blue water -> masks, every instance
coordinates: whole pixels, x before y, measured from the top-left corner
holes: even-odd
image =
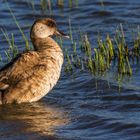
[[[133,66],[133,76],[130,78],[126,77],[123,81],[120,94],[118,84],[116,80],[114,80],[114,74],[112,70],[106,77],[96,78],[86,71],[75,70],[73,75],[66,74],[63,66],[61,77],[58,83],[48,95],[38,102],[29,104],[13,105],[5,105],[0,107],[0,140],[23,140],[27,139],[42,140],[107,140],[140,140],[140,102],[139,104],[140,97],[139,78],[140,80],[139,64]],[[87,33],[92,44],[96,47],[96,43],[95,40],[99,31],[104,37],[107,32],[112,36],[115,32],[117,26],[122,22],[125,32],[126,40],[131,48],[132,44],[132,31],[137,29],[140,24],[140,0],[104,0],[104,7],[101,6],[100,0],[79,0],[78,7],[74,6],[72,9],[68,5],[68,1],[65,1],[65,5],[63,9],[57,7],[56,0],[52,1],[52,8],[53,16],[56,20],[60,29],[68,33],[69,29],[68,24],[70,17],[73,28],[78,31],[80,26],[82,31]],[[30,27],[36,18],[45,17],[50,17],[50,11],[41,11],[40,0],[32,0],[34,3],[34,9],[30,1],[26,0],[7,0],[8,5],[12,10],[27,37],[29,38]],[[0,0],[0,28],[6,29],[8,34],[14,33],[15,43],[19,48],[20,52],[25,49],[25,44],[20,32],[17,27],[12,17],[5,1],[6,0]],[[7,58],[4,51],[8,49],[8,44],[3,35],[0,31],[0,53],[3,58],[3,60],[6,64]],[[68,48],[69,52],[73,51],[69,40],[64,40],[64,47]],[[101,13],[103,9],[105,13]],[[75,34],[73,38],[77,38]]]

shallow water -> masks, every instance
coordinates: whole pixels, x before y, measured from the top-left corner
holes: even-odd
[[[19,140],[30,139],[67,140],[106,140],[110,139],[117,140],[140,140],[140,102],[139,104],[140,96],[139,80],[140,76],[138,64],[137,66],[133,66],[135,70],[132,78],[124,80],[122,84],[121,93],[118,92],[119,88],[117,82],[110,77],[110,84],[106,78],[101,78],[97,79],[89,74],[88,72],[82,72],[77,70],[73,76],[68,75],[62,70],[61,77],[57,85],[50,93],[39,102],[30,104],[10,105],[0,106],[0,140]],[[79,0],[79,4],[78,7],[69,8],[66,2],[64,9],[58,8],[54,0],[53,3],[53,16],[57,21],[60,28],[66,32],[67,32],[69,18],[71,18],[72,26],[77,29],[80,28],[88,33],[90,39],[95,46],[96,44],[94,41],[98,32],[100,32],[104,35],[107,33],[114,34],[116,27],[121,23],[123,23],[128,43],[131,45],[131,31],[139,25],[140,21],[139,9],[140,1],[138,0],[104,0],[104,7],[102,7],[100,1],[94,0],[95,1],[87,0]],[[19,22],[26,35],[29,37],[29,28],[35,19],[41,17],[48,17],[50,12],[42,12],[39,1],[35,0],[34,3],[34,9],[28,0],[8,0],[8,4]],[[13,20],[6,3],[4,1],[0,1],[1,8],[0,9],[0,28],[5,28],[9,34],[14,32],[15,40],[15,44],[19,47],[21,51],[25,49],[25,44],[17,27]],[[6,62],[4,50],[8,48],[8,45],[0,31],[0,53]],[[69,41],[65,40],[64,46],[71,50]],[[101,11],[104,8],[104,12]],[[111,72],[110,75],[114,75]]]

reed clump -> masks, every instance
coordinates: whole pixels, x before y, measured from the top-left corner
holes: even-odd
[[[78,6],[78,0],[68,0],[68,3],[67,1],[69,8],[72,8],[76,6],[77,8]],[[59,8],[64,8],[65,4],[64,0],[57,0],[57,4]]]
[[[18,46],[15,44],[15,41],[14,34],[12,33],[9,35],[5,29],[1,28],[1,31],[7,42],[9,46],[8,50],[5,51],[5,54],[8,60],[9,61],[14,58],[16,57],[19,52]],[[28,39],[24,33],[24,32],[21,27],[18,21],[12,11],[8,4],[7,5],[7,6],[12,17],[18,29],[21,34],[22,38],[23,39],[25,44],[25,48],[27,51],[31,49],[29,44],[29,40]],[[0,57],[1,63],[3,59],[1,58],[3,57]]]
[[[126,42],[123,27],[121,23],[120,25],[116,32],[115,36],[112,39],[109,34],[106,34],[106,36],[104,40],[103,39],[102,40],[100,35],[98,35],[97,40],[97,47],[93,47],[90,42],[87,34],[80,34],[80,43],[77,43],[73,38],[72,30],[71,30],[70,31],[70,35],[72,44],[76,44],[80,44],[80,53],[77,53],[77,49],[76,45],[73,48],[73,50],[70,55],[69,59],[65,59],[68,61],[70,68],[74,69],[74,68],[83,70],[87,70],[96,76],[100,76],[103,75],[110,70],[114,69],[115,72],[120,75],[125,75],[132,76],[133,72],[132,66],[134,61],[136,60],[137,64],[139,62],[140,52],[140,37],[138,32],[138,36],[133,42],[133,47],[127,47],[129,46]],[[70,24],[70,29],[72,28]]]
[[[18,53],[18,48],[15,44],[14,34],[12,32],[10,36],[8,34],[6,31],[7,30],[1,29],[2,32],[9,46],[8,50],[4,52],[6,53],[5,54],[7,57],[8,61],[12,60],[11,59],[16,57],[19,52]]]
[[[67,0],[69,1],[61,0],[55,0],[57,1],[49,0],[39,0],[40,8],[41,12],[46,15],[46,14],[50,16],[53,16],[53,11],[55,6],[59,7],[57,8],[61,10],[62,10],[66,7],[69,7],[71,9],[77,7],[78,7],[78,0]],[[26,0],[28,6],[33,9],[34,12],[37,11],[37,8],[35,4],[35,0]]]

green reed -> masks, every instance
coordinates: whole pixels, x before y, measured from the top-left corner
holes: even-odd
[[[70,57],[68,53],[68,51],[69,50],[65,49],[66,61],[65,71],[68,72],[72,72],[72,65]]]
[[[102,0],[100,0],[100,3],[103,10],[104,12],[105,8],[104,1]]]
[[[86,54],[90,59],[91,55],[91,46],[87,35],[85,35],[84,38],[84,43],[83,47],[84,45],[84,50]]]
[[[73,34],[72,30],[71,19],[69,17],[69,34],[71,41],[72,45],[73,43]]]
[[[45,11],[47,10],[47,6],[48,4],[46,0],[41,0],[40,3],[42,10]]]
[[[12,33],[11,32],[11,37],[9,37],[9,36],[5,30],[1,29],[2,32],[9,46],[9,48],[6,52],[5,50],[5,53],[7,57],[9,62],[12,58],[16,57],[16,56],[18,53],[18,49],[16,45],[15,44],[14,34]]]
[[[73,52],[75,56],[77,53],[77,43],[75,41],[72,45],[73,47]]]
[[[17,25],[18,28],[21,34],[23,39],[25,42],[26,49],[29,50],[30,49],[29,44],[28,38],[26,37],[22,29],[21,28],[21,27],[18,22],[12,11],[8,5],[8,7],[10,12],[12,17],[13,17],[14,20],[16,25]]]
[[[103,41],[100,35],[98,35],[97,40],[97,45],[99,45],[95,48],[92,46],[87,35],[88,34],[79,33],[79,42],[75,42],[73,38],[73,33],[72,29],[71,24],[69,24],[71,40],[71,43],[80,44],[77,46],[78,45],[74,45],[77,47],[73,47],[73,51],[72,54],[69,55],[73,56],[68,58],[71,59],[70,67],[76,68],[89,71],[94,75],[98,76],[99,75],[106,75],[104,74],[113,68],[119,76],[120,75],[125,75],[132,76],[133,72],[131,60],[135,61],[135,58],[139,56],[140,56],[140,52],[139,54],[140,48],[140,34],[138,31],[138,35],[137,39],[134,40],[134,49],[127,46],[129,45],[126,43],[124,30],[122,24],[120,24],[117,28],[115,36],[112,39],[108,33]],[[83,57],[79,57],[77,50],[78,46],[80,47],[80,53],[82,56]]]
[[[57,0],[57,3],[59,7],[64,7],[64,0]]]
[[[5,51],[5,55],[6,55],[9,62],[11,59],[16,57],[19,52],[18,47],[15,43],[15,41],[14,34],[12,33],[9,35],[6,30],[5,30],[1,28],[1,31],[7,42],[9,46],[8,50]],[[6,0],[6,2],[7,6],[12,17],[15,23],[21,34],[23,41],[24,39],[25,44],[25,48],[26,50],[30,50],[29,42],[22,29],[19,23],[13,13],[7,2]],[[2,63],[2,58],[0,55],[0,60]]]
[[[51,15],[53,15],[52,6],[52,1],[50,0],[41,0],[40,2],[41,8],[44,13],[47,12]]]
[[[78,0],[69,0],[67,1],[69,8],[72,8],[76,6],[77,8],[78,6]],[[64,0],[57,0],[57,4],[59,8],[64,8],[65,5]]]

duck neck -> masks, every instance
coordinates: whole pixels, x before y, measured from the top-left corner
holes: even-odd
[[[48,38],[39,39],[41,38],[32,39],[32,42],[34,46],[35,52],[36,50],[39,54],[40,52],[42,56],[46,57],[50,56],[48,57],[53,57],[55,59],[59,59],[60,55],[63,59],[63,54],[61,49],[59,45],[54,41],[56,40],[54,40],[50,37],[46,37]]]
[[[54,49],[58,47],[59,47],[57,43],[50,37],[46,37],[48,38],[31,38],[35,51],[42,52],[43,51],[44,53],[44,51],[49,49],[52,48],[53,49],[54,47]]]

